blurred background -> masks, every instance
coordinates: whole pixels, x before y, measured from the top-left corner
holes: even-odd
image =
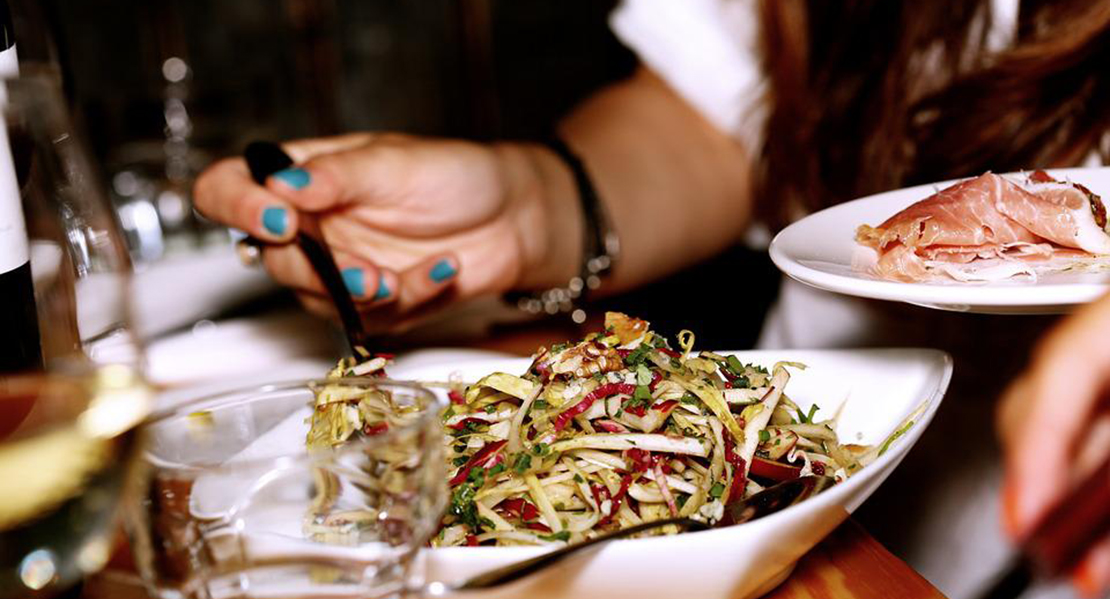
[[[475,139],[542,138],[559,116],[592,91],[633,71],[637,61],[610,33],[606,18],[616,2],[591,0],[234,0],[99,0],[41,0],[29,11],[53,40],[52,57],[60,69],[66,91],[111,195],[138,271],[139,294],[159,299],[139,307],[140,325],[154,335],[236,310],[256,309],[259,302],[291,302],[274,291],[261,272],[247,272],[234,260],[229,232],[210,224],[192,210],[190,191],[194,178],[211,160],[239,153],[251,139],[279,140],[361,130],[387,130]],[[654,319],[663,329],[694,328],[705,332],[709,346],[750,347],[778,277],[764,257],[738,249],[708,265],[607,304]],[[702,291],[721,285],[737,288],[726,299]],[[189,280],[191,296],[168,292]],[[167,301],[189,301],[188,309],[173,309]],[[17,38],[30,28],[16,24]]]
[[[554,120],[588,92],[631,71],[635,60],[609,33],[605,22],[611,3],[587,0],[506,2],[479,0],[421,0],[414,2],[351,0],[193,0],[76,2],[72,0],[45,0],[43,10],[55,34],[57,54],[69,93],[119,206],[136,221],[130,235],[136,262],[149,262],[207,242],[206,225],[187,208],[192,178],[212,159],[239,153],[250,140],[321,136],[356,130],[393,130],[477,139],[540,137]]]

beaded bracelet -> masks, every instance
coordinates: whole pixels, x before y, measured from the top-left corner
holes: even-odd
[[[569,312],[574,323],[583,323],[587,314],[577,303],[585,300],[588,292],[601,286],[602,278],[610,272],[620,250],[619,240],[606,211],[580,158],[559,138],[553,136],[546,140],[546,145],[563,160],[573,173],[583,216],[584,231],[582,262],[579,273],[564,286],[537,292],[514,292],[507,294],[506,299],[525,312],[535,314],[546,313],[551,315]]]

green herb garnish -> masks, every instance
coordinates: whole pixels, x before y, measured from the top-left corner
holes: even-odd
[[[524,474],[531,466],[531,455],[526,453],[522,453],[517,456],[512,469],[519,474]]]
[[[645,344],[642,344],[629,353],[624,359],[626,366],[630,368],[634,368],[644,364],[648,357],[649,353],[652,349]]]
[[[716,482],[709,491],[709,495],[715,499],[719,499],[723,494],[725,487],[721,482]]]
[[[546,541],[561,541],[565,542],[569,540],[571,532],[565,530],[560,532],[547,535],[539,535],[539,538]]]

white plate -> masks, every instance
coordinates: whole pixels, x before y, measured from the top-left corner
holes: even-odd
[[[868,298],[898,301],[950,311],[1008,314],[1038,314],[1067,312],[1077,305],[1091,301],[1110,290],[1110,272],[1062,272],[1043,275],[1036,281],[1009,280],[987,283],[932,282],[928,283],[905,283],[882,280],[853,268],[853,259],[862,248],[854,241],[856,228],[862,224],[877,225],[902,209],[955,182],[942,182],[883,193],[852,201],[817,212],[787,227],[776,236],[770,245],[770,256],[779,269],[798,281],[828,291]],[[1069,179],[1086,186],[1110,202],[1110,167],[1096,168],[1054,169],[1048,172],[1060,180]]]
[[[810,500],[772,516],[740,526],[682,535],[615,542],[497,592],[485,592],[482,597],[603,597],[607,599],[653,597],[751,598],[766,592],[788,574],[797,560],[853,512],[885,479],[922,434],[939,405],[951,375],[952,363],[946,353],[925,349],[880,349],[872,350],[753,351],[732,352],[743,361],[770,366],[778,360],[801,361],[810,368],[794,373],[786,389],[791,398],[805,408],[816,402],[827,415],[844,403],[837,431],[843,441],[878,443],[919,406],[925,406],[920,421],[895,443],[885,455],[847,481]],[[455,580],[538,554],[542,548],[439,548],[427,552],[428,580]],[[527,359],[487,358],[392,370],[392,377],[440,381],[455,370],[467,381],[495,371],[522,373],[530,363]]]
[[[806,363],[808,369],[794,372],[786,392],[804,409],[817,402],[823,415],[842,410],[836,431],[844,442],[879,443],[909,415],[920,408],[919,421],[880,458],[848,480],[797,506],[748,524],[696,533],[614,542],[495,592],[483,592],[482,597],[603,597],[613,599],[654,596],[740,599],[764,594],[791,572],[796,561],[854,511],[887,477],[922,434],[939,406],[951,376],[952,364],[946,353],[925,349],[877,349],[722,352],[769,367],[781,359]],[[482,352],[453,350],[422,352],[399,360],[390,371],[392,378],[443,382],[454,372],[470,382],[494,371],[525,372],[530,360]],[[426,580],[453,581],[536,555],[545,549],[521,547],[462,547],[425,550]],[[295,525],[273,522],[273,514],[261,514],[245,525],[246,542],[268,551],[278,550],[298,535],[303,508],[279,516]],[[218,512],[237,502],[236,489],[251,481],[207,480],[202,476],[193,488],[193,510]],[[304,443],[304,416],[296,413],[287,420],[289,427],[280,423],[243,451],[244,456],[259,448]],[[374,549],[341,549],[337,551],[370,551]]]

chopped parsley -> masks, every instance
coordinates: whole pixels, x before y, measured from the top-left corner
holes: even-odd
[[[724,365],[725,370],[730,383],[733,388],[744,389],[749,389],[754,387],[749,375],[756,374],[768,375],[767,370],[754,364],[748,364],[742,363],[739,359],[734,356],[728,356]]]
[[[715,499],[719,499],[723,495],[725,488],[722,482],[716,482],[709,491],[709,495]]]
[[[570,536],[570,532],[565,530],[560,532],[547,535],[539,535],[539,538],[546,541],[561,541],[565,542],[569,540]]]
[[[488,427],[490,423],[476,419],[472,419],[466,422],[463,426],[451,432],[452,436],[459,437],[478,432],[479,427]]]
[[[519,474],[524,474],[531,466],[531,456],[527,453],[520,453],[517,457],[513,465],[513,470]]]
[[[759,438],[760,442],[766,442],[770,440],[770,433],[765,429],[759,431]]]
[[[744,376],[745,370],[744,364],[735,356],[731,355],[726,357],[726,367],[729,372],[736,376]]]
[[[544,456],[550,454],[551,450],[549,445],[541,442],[532,447],[532,453],[538,456]]]
[[[630,368],[634,368],[642,365],[647,361],[650,351],[653,349],[645,344],[642,344],[630,352],[624,359],[625,365]]]
[[[468,475],[466,480],[453,492],[448,510],[449,514],[455,516],[473,532],[477,532],[484,523],[485,518],[479,516],[474,500],[476,494],[485,482],[486,472],[479,468],[474,468]]]

